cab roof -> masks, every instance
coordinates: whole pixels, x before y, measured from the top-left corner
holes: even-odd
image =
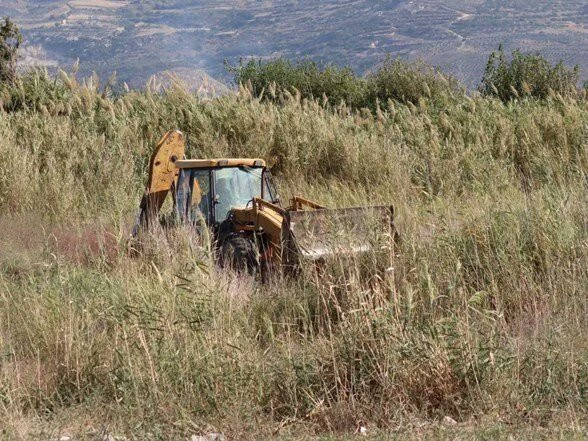
[[[176,167],[181,169],[202,168],[229,167],[247,166],[250,167],[265,167],[266,163],[263,159],[255,158],[218,158],[214,159],[193,159],[177,160],[175,163]]]

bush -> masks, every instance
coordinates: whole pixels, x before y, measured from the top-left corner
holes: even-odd
[[[460,90],[456,80],[446,77],[437,69],[422,62],[409,62],[397,59],[388,58],[379,69],[367,76],[368,90],[366,101],[367,106],[374,107],[377,101],[385,104],[389,99],[406,104],[407,103],[417,104],[421,98],[430,98],[439,99]]]
[[[310,61],[301,61],[294,63],[283,58],[266,62],[252,60],[237,67],[229,67],[229,71],[233,72],[235,83],[250,86],[254,96],[274,100],[278,97],[276,86],[291,93],[297,90],[303,97],[308,99],[328,97],[330,105],[339,105],[342,101],[352,106],[356,106],[362,103],[365,92],[365,83],[359,78],[354,73],[349,67],[342,68],[332,65],[327,65],[321,68],[317,63]]]
[[[238,67],[228,67],[234,74],[234,82],[250,87],[254,96],[275,101],[280,99],[280,91],[299,92],[304,99],[316,99],[329,98],[324,104],[338,105],[343,102],[350,107],[356,109],[366,108],[375,111],[378,106],[386,107],[388,100],[404,103],[417,104],[421,98],[439,100],[452,94],[460,89],[457,81],[446,77],[437,69],[420,62],[408,62],[396,59],[388,58],[378,69],[364,78],[358,77],[351,69],[328,65],[322,68],[316,62],[304,61],[293,63],[283,58],[266,62],[258,61],[251,61]]]
[[[557,93],[563,96],[569,96],[577,93],[576,87],[579,77],[579,69],[576,65],[572,70],[560,62],[553,67],[541,54],[525,54],[518,50],[513,51],[510,62],[507,58],[501,45],[498,50],[490,55],[482,81],[479,88],[481,93],[486,96],[494,96],[499,98],[503,101],[507,101],[521,97],[531,97],[541,99],[548,97],[550,93]]]

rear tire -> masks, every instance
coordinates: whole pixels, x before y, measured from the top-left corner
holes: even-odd
[[[259,270],[259,254],[253,241],[241,236],[231,236],[224,241],[221,248],[222,266],[230,268],[239,273],[247,273],[253,275]]]

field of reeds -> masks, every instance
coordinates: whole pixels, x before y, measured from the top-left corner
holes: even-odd
[[[109,439],[108,434],[135,439],[185,439],[194,434],[223,433],[228,439],[309,438],[317,435],[353,437],[365,428],[368,437],[495,438],[521,437],[579,439],[588,435],[588,103],[585,94],[505,101],[452,89],[404,103],[392,99],[369,112],[303,98],[295,92],[268,90],[275,100],[258,99],[248,88],[213,99],[197,98],[178,85],[163,92],[145,91],[114,92],[94,78],[82,81],[63,72],[55,79],[40,73],[28,75],[0,94],[0,439],[60,439]],[[252,156],[268,158],[284,201],[294,192],[333,207],[382,203],[395,205],[401,241],[385,278],[353,263],[327,272],[263,285],[252,279],[218,270],[207,247],[195,245],[186,232],[156,233],[140,257],[128,257],[126,243],[142,191],[150,152],[163,132],[177,127],[189,137],[189,157]]]

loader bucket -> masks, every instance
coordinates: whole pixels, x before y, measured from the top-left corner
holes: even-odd
[[[319,261],[328,259],[333,256],[353,256],[389,246],[395,234],[393,222],[393,208],[388,206],[373,206],[371,207],[359,207],[339,209],[324,209],[287,211],[284,218],[283,239],[285,253],[283,257],[287,266],[298,266],[304,261]]]

